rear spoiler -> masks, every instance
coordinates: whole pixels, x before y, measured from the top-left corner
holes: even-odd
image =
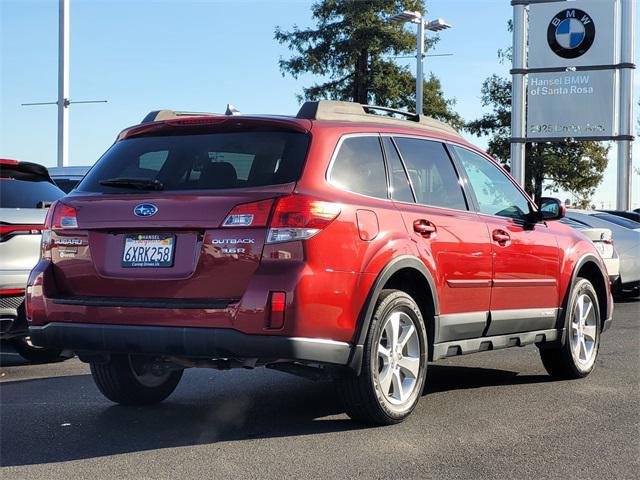
[[[50,176],[46,167],[35,163],[12,160],[4,159],[0,159],[0,178],[5,178],[28,181],[44,181],[55,184]]]
[[[144,124],[159,121],[175,119],[181,117],[204,116],[212,116],[223,115],[219,113],[177,111],[164,109],[162,110],[157,110],[149,112],[142,120],[141,124]],[[227,104],[226,110],[224,115],[238,115],[241,113],[231,104]]]

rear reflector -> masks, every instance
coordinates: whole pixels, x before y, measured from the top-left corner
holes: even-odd
[[[274,329],[278,329],[284,327],[284,317],[286,305],[286,296],[285,292],[271,292],[270,297],[270,308],[269,323],[268,327]]]

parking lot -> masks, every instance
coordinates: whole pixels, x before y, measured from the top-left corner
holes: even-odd
[[[164,404],[146,409],[115,406],[103,398],[94,385],[87,366],[76,359],[48,365],[27,365],[14,353],[3,351],[0,382],[2,479],[107,478],[345,478],[359,476],[369,478],[636,478],[640,462],[640,302],[616,303],[614,326],[604,337],[596,371],[583,381],[553,381],[545,374],[535,348],[512,349],[453,359],[430,366],[427,391],[416,411],[404,424],[385,428],[363,428],[348,419],[335,399],[331,383],[317,383],[269,370],[219,372],[208,370],[188,370],[176,392]]]

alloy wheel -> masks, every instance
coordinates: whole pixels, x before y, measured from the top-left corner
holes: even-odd
[[[570,342],[573,355],[577,363],[584,367],[588,367],[594,361],[597,349],[597,318],[594,303],[589,295],[585,294],[581,294],[576,301],[571,320],[570,329]]]
[[[415,389],[421,366],[421,358],[420,343],[416,326],[413,319],[407,314],[401,311],[395,311],[387,316],[378,344],[377,361],[377,382],[387,401],[394,405],[402,405],[410,398]]]

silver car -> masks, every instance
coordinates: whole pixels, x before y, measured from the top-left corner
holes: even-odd
[[[640,228],[629,228],[621,225],[617,222],[612,221],[606,218],[610,214],[603,214],[602,212],[587,210],[568,209],[566,216],[571,219],[590,227],[602,228],[606,228],[611,230],[613,234],[613,242],[620,259],[620,280],[613,285],[615,293],[625,292],[632,295],[640,295]],[[627,220],[627,225],[631,227],[635,227],[637,223]]]
[[[24,296],[26,283],[30,272],[39,259],[41,233],[49,205],[56,200],[64,196],[64,192],[54,184],[45,167],[32,163],[0,159],[0,341],[11,343],[17,352],[30,361],[48,361],[58,357],[61,353],[32,346],[27,337],[27,324],[24,309]]]

